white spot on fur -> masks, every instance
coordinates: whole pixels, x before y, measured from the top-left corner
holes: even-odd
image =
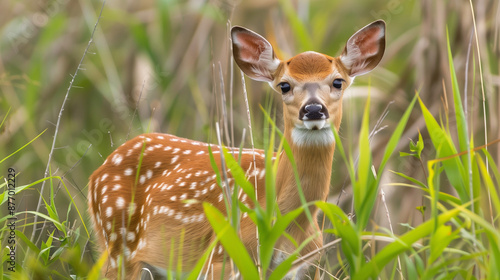
[[[116,207],[117,205],[118,209],[122,209],[123,208],[125,204],[125,199],[124,201],[123,197],[118,197],[116,201]]]
[[[134,202],[133,202],[129,204],[129,214],[131,215],[135,214],[136,208],[137,208],[137,204]]]
[[[127,235],[127,241],[132,242],[135,240],[135,233],[133,232],[128,232]]]
[[[106,211],[106,215],[108,218],[112,216],[113,210],[113,208],[111,207],[107,207]]]
[[[265,169],[262,169],[259,174],[258,179],[259,177],[259,180],[264,178],[266,170],[265,172]]]
[[[143,142],[141,141],[139,142],[138,142],[132,147],[135,149],[140,148],[143,144]]]
[[[126,170],[125,168],[124,174],[125,176],[129,176],[133,174],[133,169],[131,168],[127,168]]]
[[[106,173],[102,175],[104,176],[101,177],[101,182],[103,182],[108,176],[108,174]]]
[[[113,164],[118,165],[116,166],[120,165],[123,159],[123,158],[124,157],[119,154],[115,154],[112,159]]]
[[[172,164],[173,164],[178,160],[179,156],[177,155],[173,157],[172,156],[171,163]]]

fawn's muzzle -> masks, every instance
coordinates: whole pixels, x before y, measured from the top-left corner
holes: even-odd
[[[314,102],[304,105],[301,109],[299,113],[299,119],[303,121],[307,129],[314,130],[322,129],[326,122],[329,117],[328,111],[326,107],[319,103]]]
[[[315,120],[328,119],[329,117],[328,111],[325,106],[319,103],[309,103],[311,104],[307,104],[302,107],[299,113],[299,119],[304,121],[311,120]]]

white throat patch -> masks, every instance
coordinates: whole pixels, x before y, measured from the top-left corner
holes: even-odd
[[[295,145],[300,146],[325,146],[332,145],[335,141],[334,134],[329,126],[318,130],[312,130],[304,128],[298,128],[296,127],[292,129],[292,138]]]

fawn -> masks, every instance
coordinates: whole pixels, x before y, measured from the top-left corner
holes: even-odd
[[[182,261],[182,270],[188,273],[216,236],[205,216],[201,203],[187,203],[191,201],[208,202],[224,212],[225,208],[223,194],[210,163],[208,144],[161,133],[147,133],[128,141],[114,151],[89,178],[89,207],[100,249],[108,251],[109,256],[103,268],[103,275],[109,278],[116,278],[119,274],[137,280],[143,267],[177,268],[178,261]],[[385,48],[385,21],[378,20],[357,31],[348,41],[341,55],[334,57],[310,51],[301,53],[286,61],[277,58],[270,43],[260,35],[242,27],[232,27],[231,34],[235,61],[242,71],[252,79],[266,82],[283,97],[284,135],[292,150],[305,197],[308,202],[327,199],[335,144],[332,128],[338,131],[341,122],[343,93],[356,76],[364,74],[376,67],[382,58]],[[276,177],[276,193],[278,206],[281,213],[287,213],[301,206],[291,164],[287,156],[281,156]],[[299,244],[316,233],[316,238],[302,249],[301,256],[323,246],[322,236],[316,219],[312,223],[303,213],[285,230]],[[265,184],[264,151],[245,149],[242,154],[241,165],[248,175],[257,177],[256,185],[259,203],[265,204]],[[223,246],[215,246],[210,267],[203,268],[215,279],[229,278],[229,264],[223,269],[224,255]],[[255,226],[250,218],[243,216],[241,222],[241,238],[248,251],[255,256],[257,244]],[[287,238],[281,238],[276,245],[277,251],[273,259],[276,264],[284,259],[283,254],[295,252],[296,248]],[[311,262],[318,258],[316,254],[295,270],[300,279]],[[244,194],[239,196],[240,201],[252,205]],[[311,205],[311,214],[316,217],[319,209]],[[221,152],[216,145],[212,149],[214,154]],[[229,183],[234,185],[234,181],[228,171]],[[220,168],[220,158],[216,156],[217,164]]]

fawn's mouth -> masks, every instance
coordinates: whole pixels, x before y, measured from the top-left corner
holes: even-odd
[[[327,122],[327,119],[320,119],[316,120],[303,120],[304,129],[305,128],[309,130],[320,130],[324,128],[329,128],[330,126],[329,122]]]

